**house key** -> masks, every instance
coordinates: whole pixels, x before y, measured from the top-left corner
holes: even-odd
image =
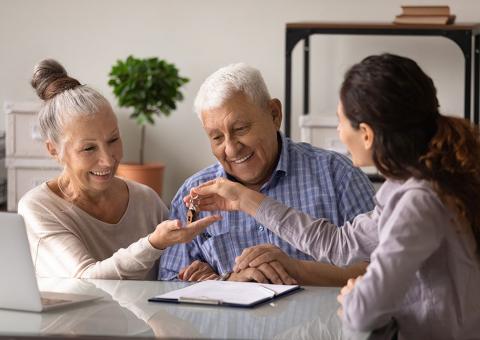
[[[190,197],[187,214],[187,223],[190,224],[196,220],[197,216],[197,212],[198,208],[196,202],[197,197],[198,199],[198,195],[197,195],[193,197]]]

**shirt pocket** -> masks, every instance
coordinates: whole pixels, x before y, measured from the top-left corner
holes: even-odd
[[[206,231],[198,236],[202,254],[206,261],[214,268],[217,273],[221,274],[232,270],[235,258],[239,253],[237,255],[238,249],[238,244],[237,246],[233,243],[231,232],[228,230],[213,234],[212,232]]]

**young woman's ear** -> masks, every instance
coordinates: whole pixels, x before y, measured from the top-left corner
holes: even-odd
[[[371,150],[373,146],[374,138],[374,132],[370,125],[366,123],[360,123],[359,128],[362,134],[362,139],[364,146],[365,150]]]

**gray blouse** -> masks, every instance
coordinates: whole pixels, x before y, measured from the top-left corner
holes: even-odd
[[[363,278],[344,299],[344,322],[351,328],[358,330],[370,330],[384,325],[393,317],[398,322],[401,338],[412,339],[480,339],[480,261],[476,251],[476,244],[471,230],[459,226],[454,215],[440,200],[427,182],[413,179],[402,182],[388,180],[376,195],[377,205],[372,212],[357,216],[353,221],[339,228],[324,219],[315,220],[308,216],[269,198],[264,200],[257,212],[255,219],[299,249],[311,255],[317,260],[343,266],[362,260],[371,261]]]

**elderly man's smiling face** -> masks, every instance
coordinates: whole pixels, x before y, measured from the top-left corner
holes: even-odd
[[[279,146],[277,135],[281,122],[281,103],[276,99],[270,100],[267,107],[259,107],[251,102],[243,93],[237,93],[225,101],[220,107],[203,111],[201,115],[203,126],[209,138],[213,154],[220,162],[227,173],[233,176],[243,184],[257,191],[270,177],[277,164],[279,152]]]

